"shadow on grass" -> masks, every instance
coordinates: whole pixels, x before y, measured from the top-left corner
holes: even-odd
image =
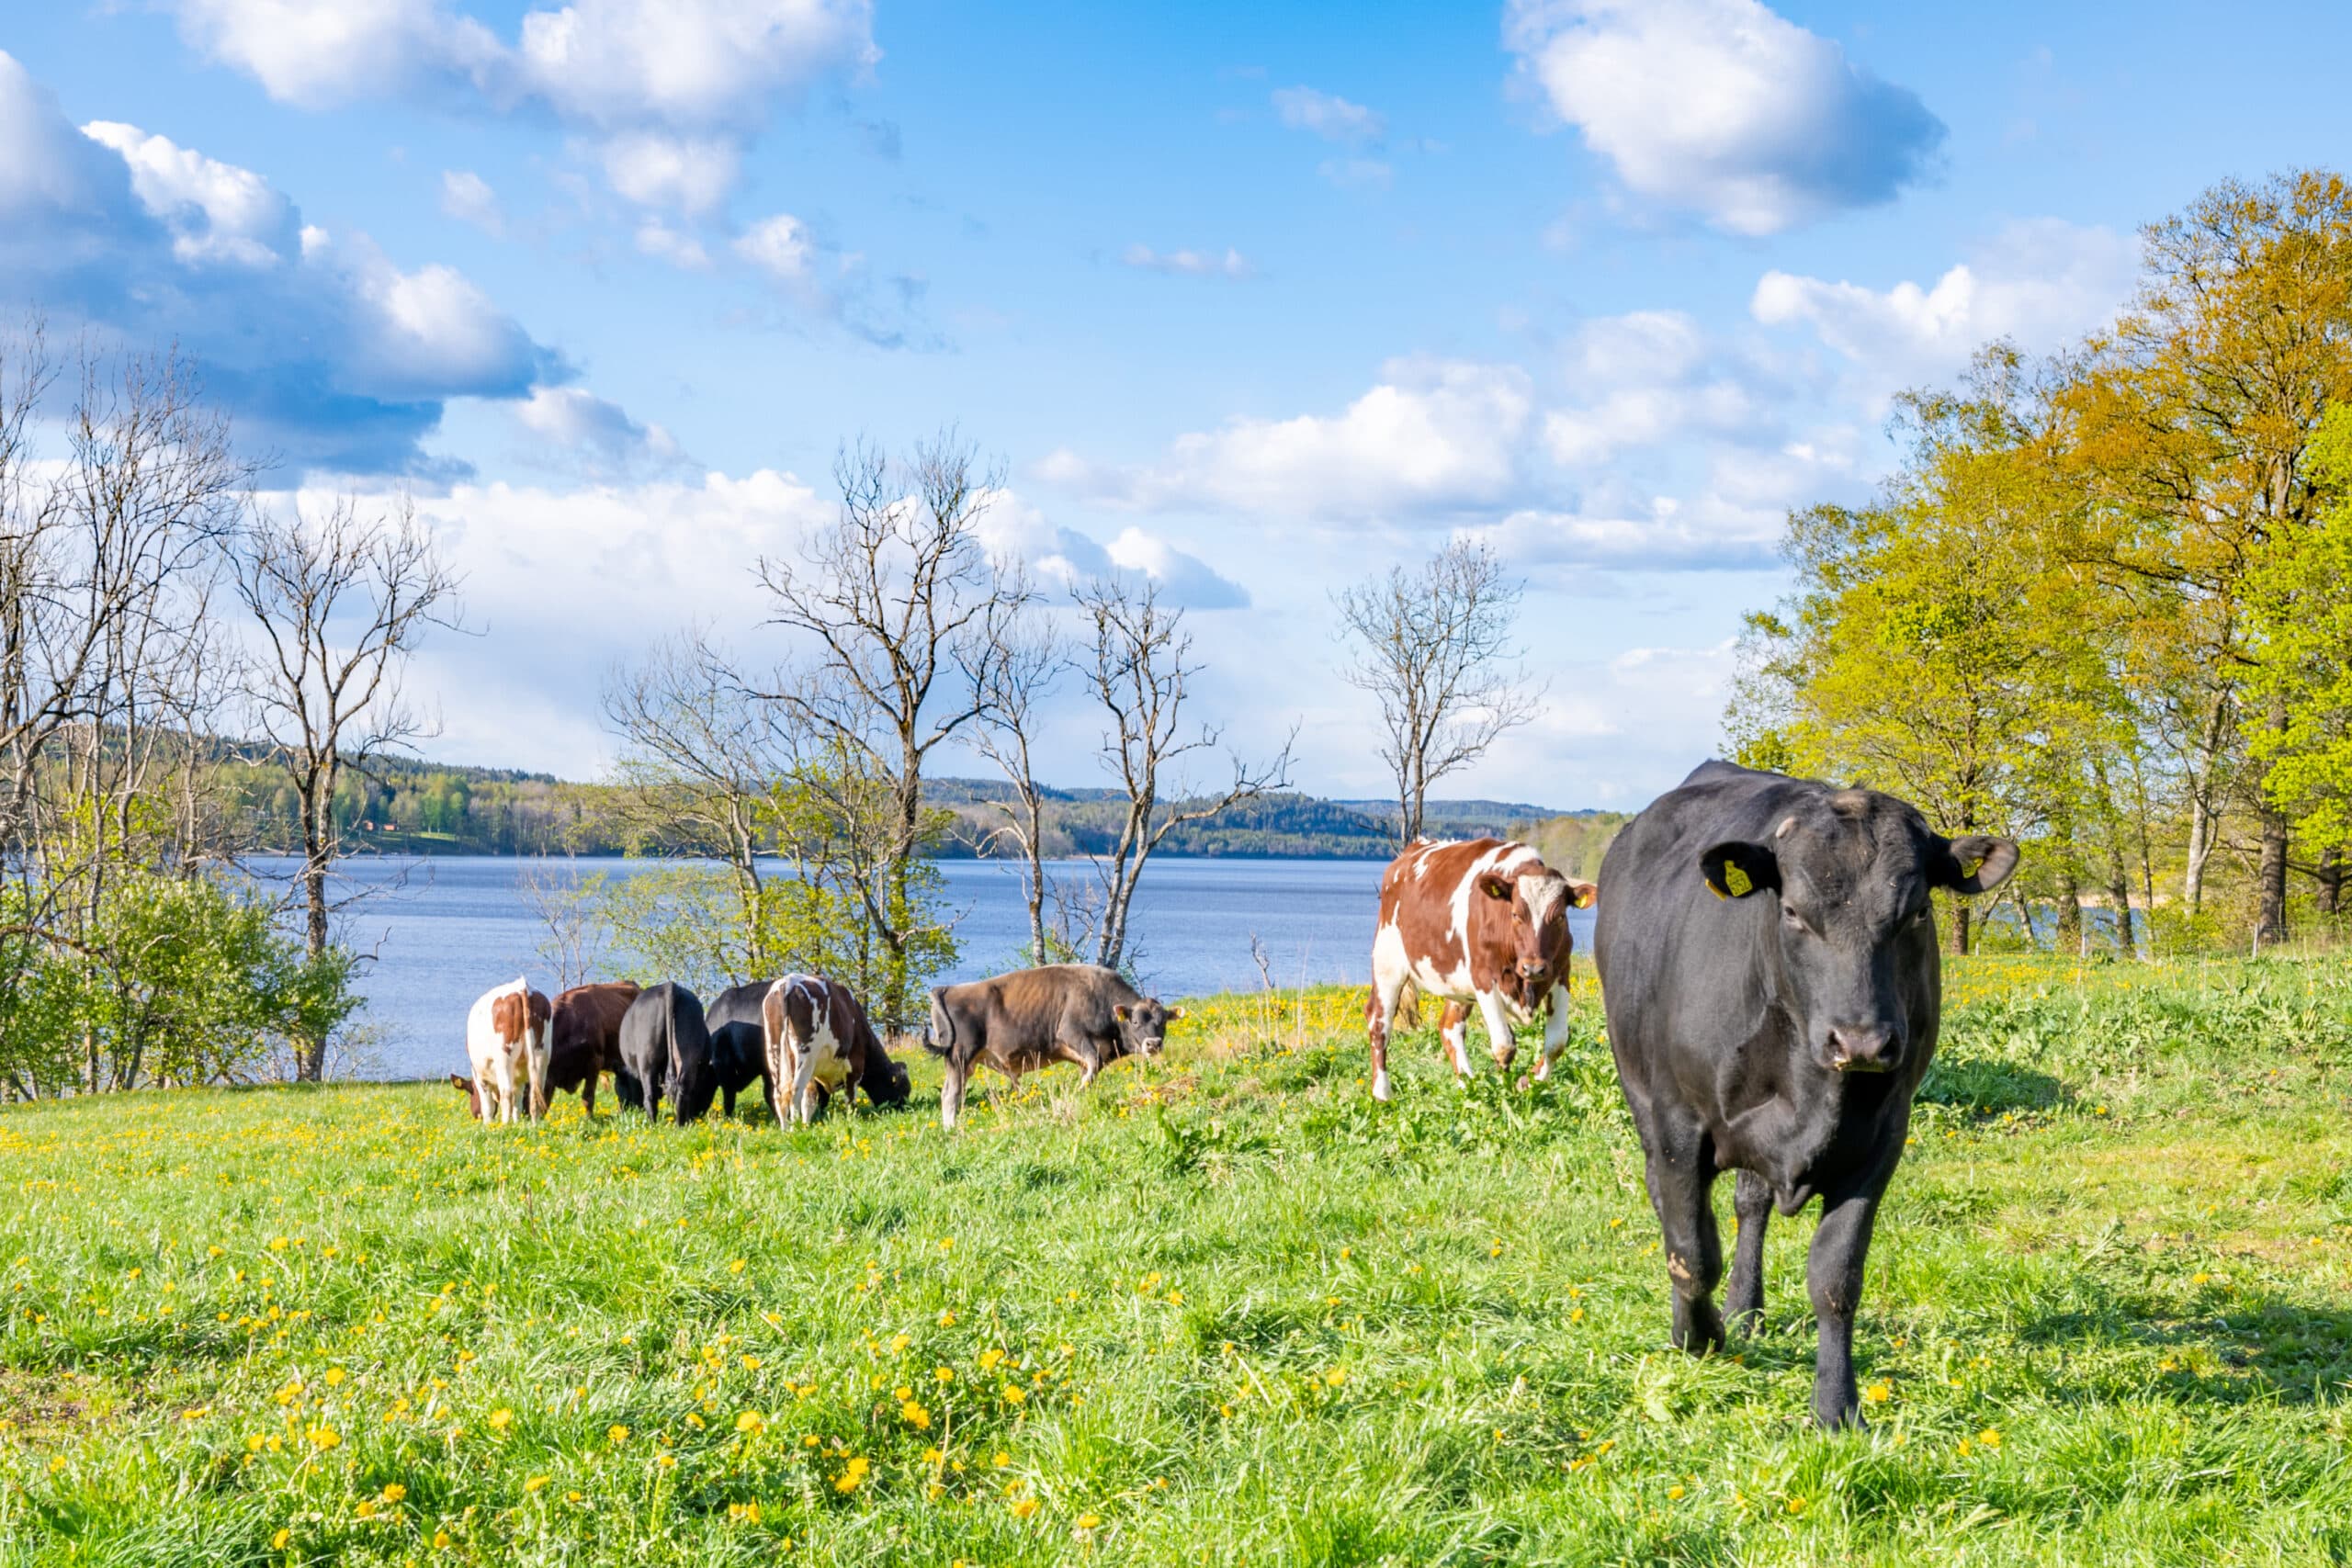
[[[2073,1102],[2074,1093],[2056,1077],[1993,1058],[1938,1055],[1916,1096],[1917,1101],[1984,1115],[2007,1111],[2054,1110]]]
[[[2240,1292],[2215,1302],[2213,1311],[2182,1318],[2151,1312],[2103,1292],[2095,1308],[2051,1313],[2027,1324],[2018,1336],[2025,1344],[2055,1348],[2077,1347],[2170,1355],[2159,1360],[2161,1386],[2182,1399],[2222,1405],[2266,1401],[2304,1405],[2336,1397],[2352,1380],[2352,1310],[2312,1304],[2271,1293]]]

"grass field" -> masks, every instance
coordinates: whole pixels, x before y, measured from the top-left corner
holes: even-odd
[[[934,1100],[786,1134],[762,1121],[656,1130],[567,1107],[540,1130],[476,1129],[444,1086],[175,1093],[13,1109],[0,1129],[0,1562],[93,1563],[432,1562],[1075,1562],[2320,1563],[2352,1558],[2352,978],[2324,962],[2078,971],[2018,960],[1958,968],[1941,1055],[1879,1231],[1857,1343],[1871,1430],[1826,1437],[1806,1427],[1813,1342],[1800,1276],[1810,1216],[1772,1229],[1763,1333],[1705,1362],[1664,1348],[1668,1298],[1633,1137],[1588,1009],[1559,1080],[1528,1092],[1449,1087],[1429,1035],[1403,1047],[1397,1103],[1370,1102],[1351,992],[1198,1008],[1162,1063],[1116,1067],[1082,1098],[1063,1068],[941,1133]]]

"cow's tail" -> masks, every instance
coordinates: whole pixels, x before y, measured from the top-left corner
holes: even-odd
[[[944,987],[935,987],[930,993],[930,1016],[928,1023],[921,1037],[921,1045],[930,1054],[944,1057],[951,1056],[956,1041],[953,1015],[943,1004]]]

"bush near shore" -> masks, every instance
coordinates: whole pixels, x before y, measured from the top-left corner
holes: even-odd
[[[955,1137],[925,1105],[783,1132],[759,1115],[679,1131],[565,1108],[536,1130],[478,1129],[442,1086],[182,1091],[10,1108],[0,1128],[0,1562],[82,1563],[721,1562],[2332,1562],[2352,1551],[2352,976],[2324,960],[2091,968],[2009,959],[1953,965],[1945,1041],[1881,1225],[1858,1342],[1870,1431],[1826,1437],[1805,1426],[1813,1344],[1801,1275],[1810,1215],[1773,1226],[1763,1333],[1705,1362],[1664,1348],[1668,1297],[1634,1143],[1581,976],[1576,1041],[1550,1086],[1451,1088],[1427,1031],[1403,1045],[1397,1103],[1366,1097],[1359,989],[1200,1003],[1162,1062],[1116,1066],[1084,1095],[1060,1070],[976,1104]]]

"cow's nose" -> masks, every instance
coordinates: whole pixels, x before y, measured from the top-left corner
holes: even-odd
[[[1830,1061],[1838,1071],[1872,1072],[1889,1071],[1895,1064],[1900,1045],[1894,1030],[1882,1024],[1863,1026],[1833,1026],[1829,1032]]]

